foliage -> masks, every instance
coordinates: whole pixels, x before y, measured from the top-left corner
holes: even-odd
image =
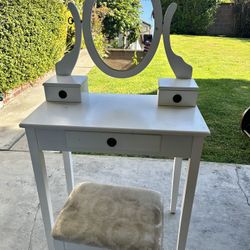
[[[208,28],[213,22],[217,7],[217,0],[174,0],[175,1],[178,5],[177,10],[173,19],[171,28],[173,33],[180,34],[206,34]],[[163,12],[165,12],[168,6],[173,0],[168,0],[161,0],[163,8]]]
[[[134,65],[138,65],[139,64],[137,54],[135,50],[134,53],[132,60],[132,64]]]
[[[104,6],[97,8],[94,5],[92,12],[92,33],[95,46],[100,56],[104,57],[106,54],[106,40],[104,35],[102,31],[103,27],[102,22],[104,18],[106,13],[108,12],[108,8]],[[70,24],[69,26],[68,24],[67,35],[67,49],[68,51],[73,48],[73,46],[75,42],[75,28],[74,24]],[[84,2],[85,4],[85,0],[76,0],[75,3],[77,7],[81,17],[82,19],[83,8]],[[72,17],[69,10],[67,14],[67,19],[71,17]],[[85,43],[83,40],[82,47],[82,48],[85,47]],[[67,4],[68,0],[64,2]]]
[[[204,117],[211,131],[211,136],[206,139],[204,147],[202,159],[207,161],[226,162],[245,164],[250,164],[250,140],[240,132],[240,122],[242,113],[250,104],[250,44],[250,39],[227,38],[223,37],[195,36],[172,35],[171,38],[173,49],[178,55],[182,55],[185,60],[193,66],[194,70],[194,76],[199,86],[199,98],[198,103]],[[163,43],[162,41],[154,58],[150,64],[143,72],[136,76],[126,79],[117,79],[109,77],[100,71],[97,67],[93,68],[88,75],[90,92],[105,93],[146,94],[157,94],[157,78],[175,77],[174,76],[168,64]]]
[[[141,7],[140,0],[97,0],[97,7],[105,6],[105,7],[109,8],[109,11],[105,17],[103,21],[103,31],[105,35],[108,40],[112,40],[122,34],[125,36],[128,36],[129,43],[132,43],[136,41],[140,34],[140,28],[141,24],[140,15],[140,9]]]
[[[109,10],[106,6],[102,6],[98,8],[96,7],[93,8],[92,15],[91,23],[92,27],[92,34],[95,46],[98,52],[101,57],[105,57],[106,53],[107,42],[106,39],[105,35],[103,33],[103,21]]]
[[[66,14],[66,9],[64,4],[55,0],[36,0],[32,1],[26,0],[17,0],[13,1],[9,0],[1,0],[0,7],[0,92],[4,92],[23,83],[37,78],[53,68],[55,64],[62,56],[65,50],[66,30],[66,22],[65,18]]]

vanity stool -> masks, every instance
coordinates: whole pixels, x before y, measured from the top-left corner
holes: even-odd
[[[52,233],[55,243],[56,250],[70,250],[75,249],[84,250],[95,249],[134,250],[138,249],[159,250],[161,249],[163,225],[163,205],[160,194],[150,190],[127,187],[106,185],[93,183],[82,183],[74,188],[68,199],[56,220]]]

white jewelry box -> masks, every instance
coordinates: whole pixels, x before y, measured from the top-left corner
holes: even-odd
[[[84,93],[88,93],[88,78],[85,76],[61,76],[55,75],[48,80],[43,84],[45,93],[46,99],[49,102],[82,102],[83,94]]]
[[[181,79],[165,78],[161,78],[158,83],[159,87],[158,88],[158,105],[161,106],[196,106],[198,94],[198,90],[199,88],[194,79]]]

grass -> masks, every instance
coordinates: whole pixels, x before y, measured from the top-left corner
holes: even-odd
[[[196,80],[200,88],[199,95],[198,104],[203,115],[211,131],[211,136],[207,138],[204,147],[202,159],[208,161],[235,163],[246,164],[250,164],[250,139],[241,133],[240,126],[241,114],[250,104],[250,39],[242,39],[218,37],[173,35],[171,38],[174,50],[177,54],[182,55],[185,60],[193,66],[194,70],[193,76]],[[165,77],[174,77],[173,73],[168,65],[164,49],[162,41],[154,58],[148,67],[143,72],[138,75],[128,79],[115,79],[108,76],[101,72],[97,67],[93,68],[89,74],[89,87],[91,92],[106,93],[145,94],[156,94],[158,78]]]

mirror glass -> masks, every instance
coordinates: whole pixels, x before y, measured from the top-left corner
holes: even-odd
[[[120,71],[127,71],[134,68],[141,63],[149,51],[154,38],[155,22],[153,12],[153,6],[151,0],[124,0],[120,1],[108,0],[95,0],[92,6],[91,21],[91,34],[95,48],[103,62],[112,69]]]

